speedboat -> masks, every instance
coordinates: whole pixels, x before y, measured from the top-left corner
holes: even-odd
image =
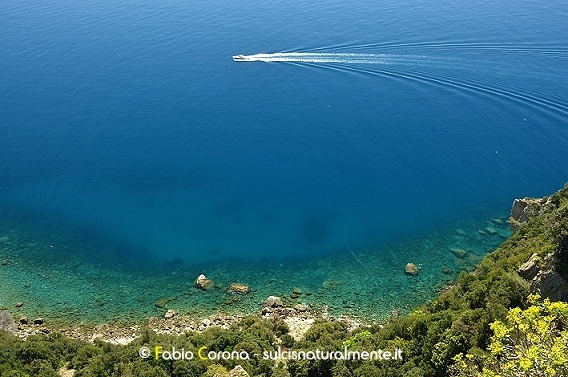
[[[250,61],[252,60],[248,58],[244,55],[234,55],[236,56],[232,56],[233,60],[233,61],[238,62],[243,62]]]

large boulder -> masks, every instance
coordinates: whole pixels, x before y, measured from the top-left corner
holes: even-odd
[[[553,301],[568,301],[568,280],[563,272],[566,266],[559,260],[559,250],[545,256],[540,264],[539,257],[535,254],[517,270],[520,276],[530,281],[530,292],[533,294],[538,294],[543,298],[547,298]]]
[[[213,287],[213,281],[207,278],[204,274],[200,274],[196,279],[194,285],[198,288],[203,289],[201,290],[206,290]]]
[[[17,332],[17,327],[15,322],[10,312],[6,310],[0,310],[0,329],[11,333],[14,334]]]
[[[548,298],[552,301],[568,301],[568,283],[555,269],[551,269],[547,270],[541,270],[533,280],[530,288],[532,293],[537,293],[544,298]]]
[[[282,307],[283,305],[281,298],[277,296],[269,296],[264,302],[264,306],[269,307]]]
[[[539,263],[539,259],[538,254],[534,253],[529,260],[522,265],[518,270],[518,274],[522,277],[527,280],[531,280],[538,274],[540,270]]]

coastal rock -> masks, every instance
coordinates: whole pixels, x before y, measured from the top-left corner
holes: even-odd
[[[246,294],[250,292],[250,288],[248,285],[237,283],[232,283],[229,288],[231,292],[236,293],[242,294]]]
[[[166,319],[170,319],[174,317],[176,313],[175,312],[174,310],[170,309],[165,312],[167,313],[164,313],[163,318]]]
[[[232,377],[250,377],[249,375],[243,367],[239,365],[236,365],[233,369],[229,371],[229,376]]]
[[[511,215],[510,215],[512,219],[519,223],[525,223],[528,219],[527,212],[526,214],[525,210],[529,203],[527,199],[524,199],[515,199],[511,211]],[[510,227],[512,231],[518,227],[518,225],[511,222]]]
[[[277,296],[270,296],[265,300],[264,305],[267,307],[282,307],[283,305],[281,298]]]
[[[411,263],[407,263],[404,270],[406,274],[409,274],[415,276],[419,273],[418,267],[415,264]]]
[[[33,319],[33,324],[36,325],[42,325],[44,323],[44,319],[40,317]]]
[[[28,324],[28,317],[26,316],[22,316],[21,318],[20,316],[19,322],[21,325],[25,325]]]
[[[519,275],[527,280],[531,280],[530,291],[533,294],[537,293],[543,298],[547,298],[553,301],[568,301],[568,279],[565,273],[568,264],[563,260],[562,255],[563,248],[561,247],[556,252],[550,253],[544,257],[543,262],[539,264],[537,255],[533,254],[530,259],[521,266],[518,270]]]
[[[194,285],[198,288],[203,289],[201,290],[206,290],[213,287],[213,281],[207,278],[204,274],[200,274],[196,279]]]
[[[13,334],[17,333],[17,327],[10,312],[6,310],[0,310],[0,329],[3,330],[7,331]]]
[[[568,301],[568,283],[554,268],[553,269],[540,271],[534,279],[531,285],[531,292],[537,293],[542,297],[548,298],[552,301]]]
[[[17,308],[21,308],[23,306],[23,302],[19,302],[15,304],[16,309]]]
[[[8,261],[6,260],[2,260],[2,266],[4,266],[8,265]]]
[[[542,213],[551,206],[555,206],[554,200],[550,197],[538,198],[527,198],[520,199],[515,199],[512,206],[510,217],[510,230],[513,231],[524,223],[528,221],[528,219]]]
[[[540,270],[538,263],[539,257],[538,259],[538,254],[534,253],[527,262],[524,263],[518,270],[518,274],[522,277],[527,280],[531,280],[537,275]]]
[[[300,312],[306,312],[308,309],[309,308],[305,305],[302,304],[298,304],[294,306],[294,309]]]

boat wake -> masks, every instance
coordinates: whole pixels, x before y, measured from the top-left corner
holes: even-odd
[[[282,52],[278,53],[264,53],[249,55],[237,55],[233,56],[233,60],[237,62],[281,62],[304,63],[336,63],[359,64],[381,64],[386,65],[390,64],[417,63],[422,63],[430,61],[439,61],[435,58],[421,55],[378,54],[366,53],[336,53],[302,52]]]

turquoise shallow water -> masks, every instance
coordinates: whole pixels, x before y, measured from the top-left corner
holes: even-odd
[[[270,295],[280,295],[288,306],[302,303],[318,311],[328,310],[331,315],[347,314],[368,321],[384,320],[394,310],[404,313],[434,297],[446,285],[451,283],[461,271],[471,271],[485,253],[494,250],[509,234],[505,216],[480,210],[476,221],[471,219],[438,225],[434,228],[378,247],[352,250],[353,254],[346,248],[321,257],[300,258],[283,262],[255,262],[233,261],[213,265],[189,266],[178,259],[149,269],[147,259],[135,264],[128,258],[117,259],[113,252],[104,254],[101,246],[68,234],[56,234],[22,228],[20,224],[4,221],[0,229],[0,258],[8,263],[2,267],[2,303],[17,315],[42,316],[51,322],[94,323],[109,321],[140,321],[150,316],[160,316],[167,309],[173,309],[180,313],[204,316],[218,311],[230,313],[251,313],[260,309],[264,300]],[[201,272],[214,281],[215,288],[204,292],[192,286],[196,278]],[[253,291],[246,295],[231,294],[228,288],[233,281],[249,285]],[[410,261],[419,267],[419,275],[413,276],[404,273],[404,266]],[[297,299],[290,296],[295,287],[303,292]],[[164,308],[155,306],[160,299],[169,300]],[[20,308],[14,308],[19,301],[25,304]],[[464,255],[457,256],[458,250],[464,250]]]

